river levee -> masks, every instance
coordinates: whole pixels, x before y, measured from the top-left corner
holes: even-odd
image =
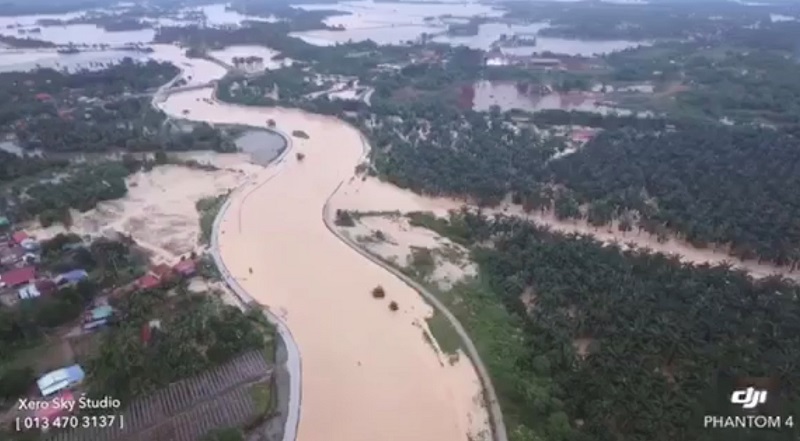
[[[322,216],[323,207],[336,189],[353,177],[356,165],[363,159],[364,147],[360,133],[342,121],[293,109],[242,107],[212,101],[212,88],[173,94],[159,103],[159,107],[172,116],[216,124],[242,124],[265,127],[270,118],[284,134],[302,129],[310,138],[294,138],[286,159],[259,172],[233,196],[219,226],[219,252],[229,272],[252,297],[284,320],[296,340],[302,359],[302,401],[297,439],[301,441],[449,440],[490,439],[486,413],[481,401],[481,384],[467,356],[452,363],[423,336],[428,332],[425,319],[433,312],[430,306],[411,288],[340,241],[326,228]],[[374,299],[370,292],[379,285],[385,289],[386,299]],[[390,300],[398,303],[400,310],[392,312],[388,307]],[[377,193],[364,193],[363,197],[382,197]],[[304,160],[297,159],[295,153],[304,153]]]

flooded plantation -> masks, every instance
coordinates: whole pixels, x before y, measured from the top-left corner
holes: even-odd
[[[497,106],[503,111],[514,109],[533,112],[544,110],[569,110],[595,112],[604,114],[615,113],[624,115],[632,113],[628,110],[617,108],[604,101],[604,94],[598,92],[580,91],[558,92],[550,88],[523,82],[507,81],[492,81],[485,80],[476,82],[471,86],[462,87],[460,103],[464,106],[479,111],[488,111],[493,106]]]

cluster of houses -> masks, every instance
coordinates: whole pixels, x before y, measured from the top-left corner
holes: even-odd
[[[12,306],[21,301],[35,301],[37,297],[58,295],[58,291],[65,287],[74,285],[89,278],[88,272],[82,269],[76,269],[53,276],[39,271],[41,244],[23,231],[13,231],[7,219],[0,215],[0,302]],[[84,312],[80,325],[66,336],[73,338],[88,337],[95,330],[105,327],[115,319],[115,310],[108,302],[109,297],[134,294],[139,291],[167,287],[197,274],[197,262],[192,258],[184,258],[173,265],[161,264],[151,267],[147,273],[126,285],[114,289],[95,299],[94,304]],[[45,373],[36,381],[37,395],[47,400],[70,400],[85,379],[85,372],[80,365],[74,364]],[[145,344],[151,344],[161,328],[160,320],[153,320],[142,326],[141,340]],[[34,412],[37,417],[50,419],[63,415],[67,410],[52,407],[39,409]],[[64,245],[66,249],[85,245],[79,243]]]
[[[18,231],[11,233],[0,233],[0,300],[7,304],[15,302],[16,297],[23,298],[38,297],[43,291],[50,292],[54,291],[57,286],[54,281],[46,280],[38,281],[36,277],[39,258],[40,244],[34,239],[28,236],[25,232]]]
[[[20,230],[16,232],[0,234],[0,301],[11,306],[19,300],[38,298],[43,295],[49,295],[66,286],[70,286],[88,278],[88,274],[85,270],[77,269],[59,274],[51,278],[39,277],[37,264],[40,260],[40,243]]]

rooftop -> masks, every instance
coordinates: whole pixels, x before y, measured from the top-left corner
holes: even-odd
[[[15,243],[20,244],[26,239],[30,238],[29,237],[27,233],[23,231],[19,231],[12,234],[12,239]]]
[[[78,364],[58,369],[50,372],[44,375],[36,381],[42,395],[46,397],[62,390],[74,384],[80,383],[85,378],[85,374],[82,368]]]
[[[36,274],[36,268],[32,266],[26,266],[28,267],[19,268],[8,271],[0,275],[0,285],[3,285],[13,287],[26,283],[34,279]]]
[[[160,282],[158,278],[151,274],[146,275],[141,277],[136,281],[137,286],[141,289],[151,289],[156,288],[160,286]]]

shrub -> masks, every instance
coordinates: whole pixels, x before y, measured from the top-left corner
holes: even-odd
[[[372,290],[372,296],[379,299],[385,297],[385,291],[383,287],[379,285]]]
[[[306,156],[302,153],[298,152],[297,154],[296,152],[296,157],[298,161],[302,161],[305,157]]]
[[[339,226],[351,227],[355,226],[355,222],[350,213],[346,210],[337,209],[336,213],[336,217],[334,223]]]
[[[394,312],[394,311],[398,311],[399,307],[396,301],[391,301],[389,305],[389,309]]]
[[[309,135],[305,132],[301,130],[294,130],[292,133],[292,135],[298,138],[305,139],[309,139]]]

